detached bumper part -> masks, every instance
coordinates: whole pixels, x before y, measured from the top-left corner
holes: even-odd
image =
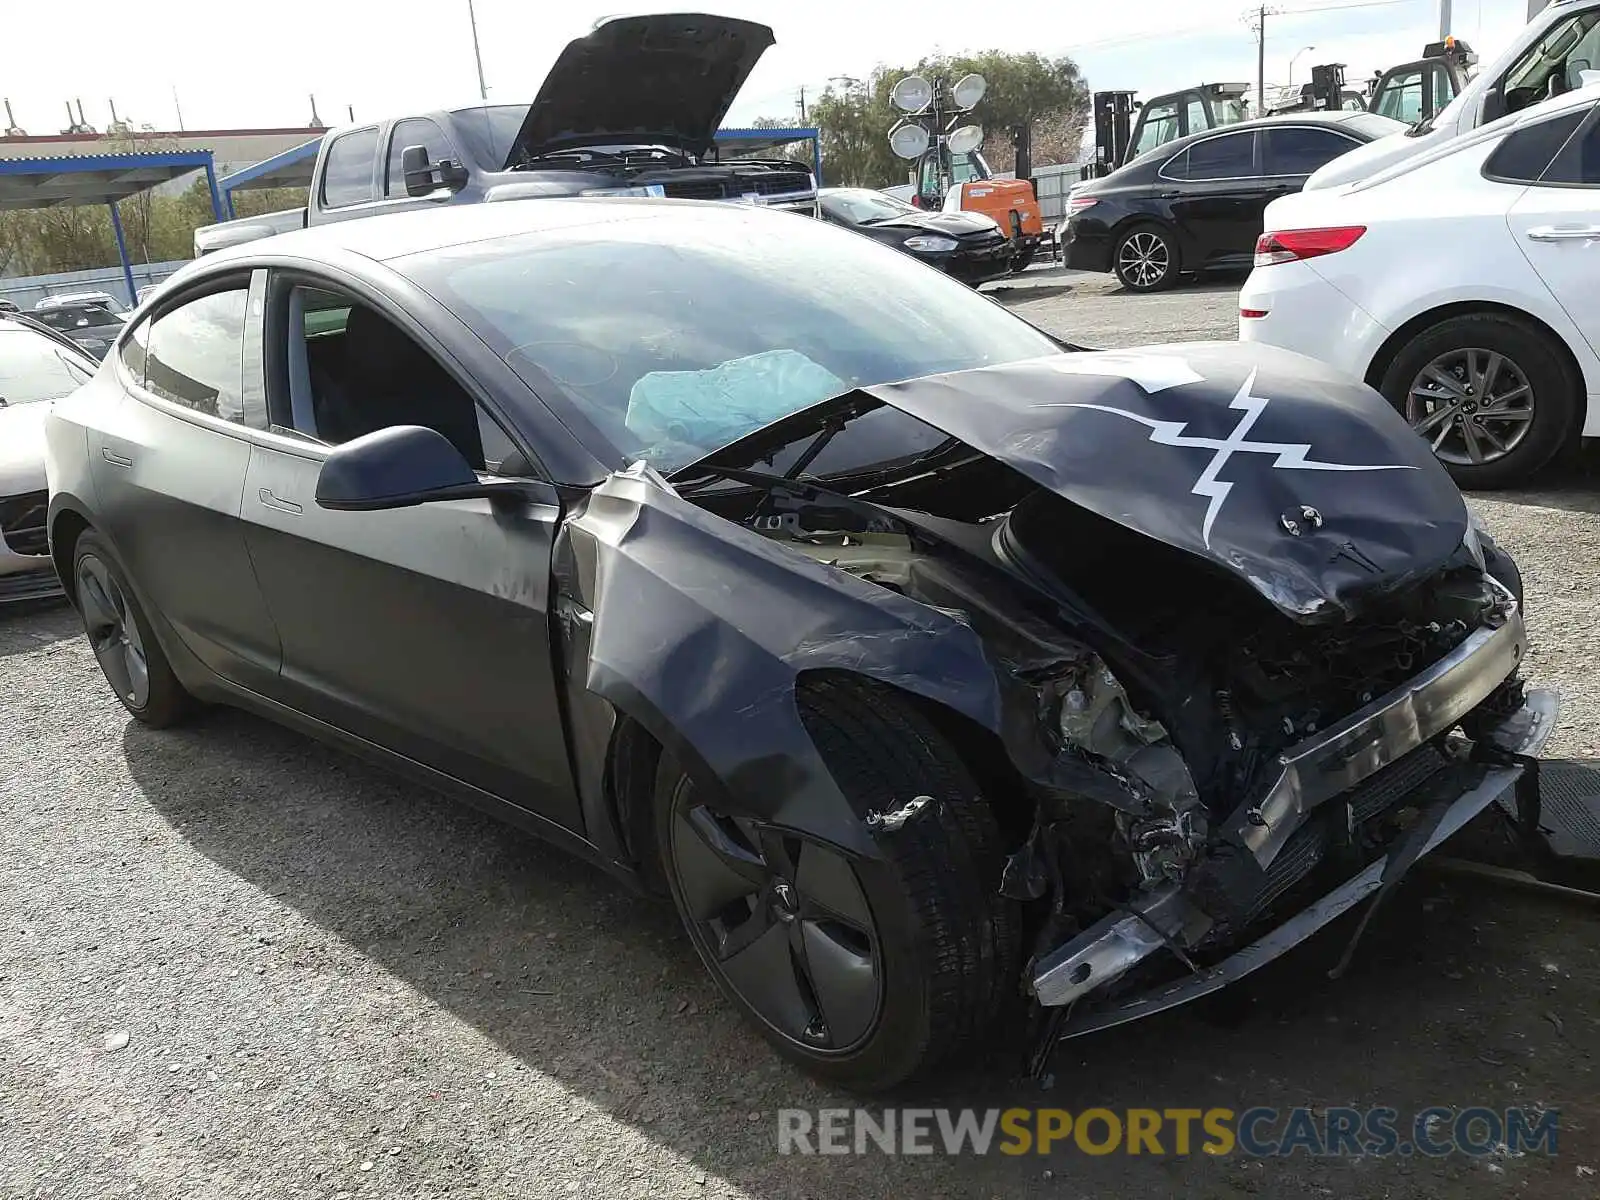
[[[1279,758],[1280,775],[1263,800],[1235,814],[1229,821],[1234,835],[1265,868],[1309,812],[1395,762],[1456,724],[1492,693],[1517,668],[1526,652],[1527,638],[1520,612],[1512,607],[1499,627],[1477,630],[1450,653],[1402,685],[1375,700],[1340,723],[1285,751]]]
[[[1180,944],[1184,923],[1197,919],[1197,910],[1175,890],[1163,890],[1145,898],[1139,908],[1112,914],[1037,962],[1031,987],[1042,1006],[1062,1006],[1106,985],[1166,945],[1169,937]],[[1217,990],[1277,958],[1378,889],[1388,860],[1387,854],[1265,936],[1212,967],[1141,995],[1121,999],[1109,1008],[1073,1015],[1061,1036],[1075,1036],[1164,1011]],[[1526,769],[1520,765],[1470,767],[1478,780],[1451,803],[1421,851],[1425,855],[1514,788]],[[1519,755],[1537,756],[1553,729],[1560,702],[1554,691],[1529,691],[1524,707],[1505,721],[1501,729],[1517,731],[1516,745],[1502,747]]]

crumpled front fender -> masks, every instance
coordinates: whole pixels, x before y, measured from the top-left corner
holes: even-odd
[[[962,616],[923,604],[791,552],[682,498],[651,468],[638,465],[608,478],[566,522],[555,555],[558,589],[585,630],[587,656],[568,665],[590,693],[640,723],[704,785],[719,791],[733,811],[810,833],[863,856],[879,857],[873,835],[836,786],[802,723],[795,696],[798,675],[809,670],[844,670],[937,702],[998,733],[1002,707],[998,680],[977,633]]]

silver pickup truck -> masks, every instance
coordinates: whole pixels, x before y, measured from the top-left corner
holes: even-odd
[[[737,19],[696,14],[657,14],[608,20],[565,47],[531,106],[486,104],[340,128],[324,136],[313,173],[308,207],[201,227],[194,234],[195,255],[295,228],[435,205],[578,195],[650,195],[767,205],[817,215],[816,180],[805,166],[786,160],[718,161],[714,134],[760,56],[776,41],[770,27]]]

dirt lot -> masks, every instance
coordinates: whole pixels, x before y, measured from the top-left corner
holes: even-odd
[[[847,1104],[781,1066],[716,997],[668,908],[631,897],[604,877],[523,836],[250,717],[219,711],[183,732],[151,733],[130,723],[107,691],[69,610],[54,605],[0,618],[0,1197],[609,1197],[1083,1196],[1600,1197],[1600,963],[1597,913],[1488,886],[1413,877],[1388,901],[1345,979],[1326,980],[1344,939],[1325,934],[1255,977],[1228,1004],[1185,1010],[1064,1047],[1049,1091],[1021,1081],[1009,1063],[908,1102],[922,1105],[1111,1107],[1560,1106],[1558,1157],[1249,1160],[1242,1157],[802,1158],[777,1156],[775,1109]],[[1551,753],[1599,758],[1600,494],[1582,472],[1553,478],[1536,493],[1476,501],[1493,530],[1522,560],[1537,650],[1529,674],[1564,690],[1567,708]],[[1228,284],[1136,299],[1091,278],[1054,276],[1004,297],[1036,321],[1095,346],[1232,335],[1234,293]]]

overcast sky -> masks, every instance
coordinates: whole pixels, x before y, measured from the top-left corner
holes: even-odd
[[[195,0],[8,0],[0,54],[0,83],[20,125],[34,135],[61,131],[67,98],[82,98],[89,122],[103,129],[113,99],[122,118],[168,130],[176,125],[175,88],[187,129],[307,124],[312,93],[325,123],[342,123],[351,105],[360,120],[475,101],[477,86],[466,0],[274,0],[242,4]],[[762,60],[730,114],[730,125],[761,116],[789,117],[802,84],[814,95],[832,75],[866,75],[876,64],[912,62],[924,53],[992,49],[1073,55],[1094,88],[1136,88],[1145,96],[1194,82],[1255,79],[1255,40],[1242,15],[1244,0],[1140,0],[1119,4],[1087,0],[990,4],[969,0],[705,0],[704,8],[773,25],[778,43]],[[1298,58],[1297,80],[1316,62],[1345,61],[1351,81],[1415,56],[1438,34],[1438,0],[1279,0],[1283,15],[1268,17],[1267,80],[1286,83],[1291,56],[1308,43],[1317,49]],[[527,103],[563,44],[601,18],[626,10],[612,0],[474,0],[491,101]],[[1524,22],[1527,0],[1456,0],[1452,30],[1487,58],[1504,46]],[[1338,11],[1295,12],[1337,5]]]

